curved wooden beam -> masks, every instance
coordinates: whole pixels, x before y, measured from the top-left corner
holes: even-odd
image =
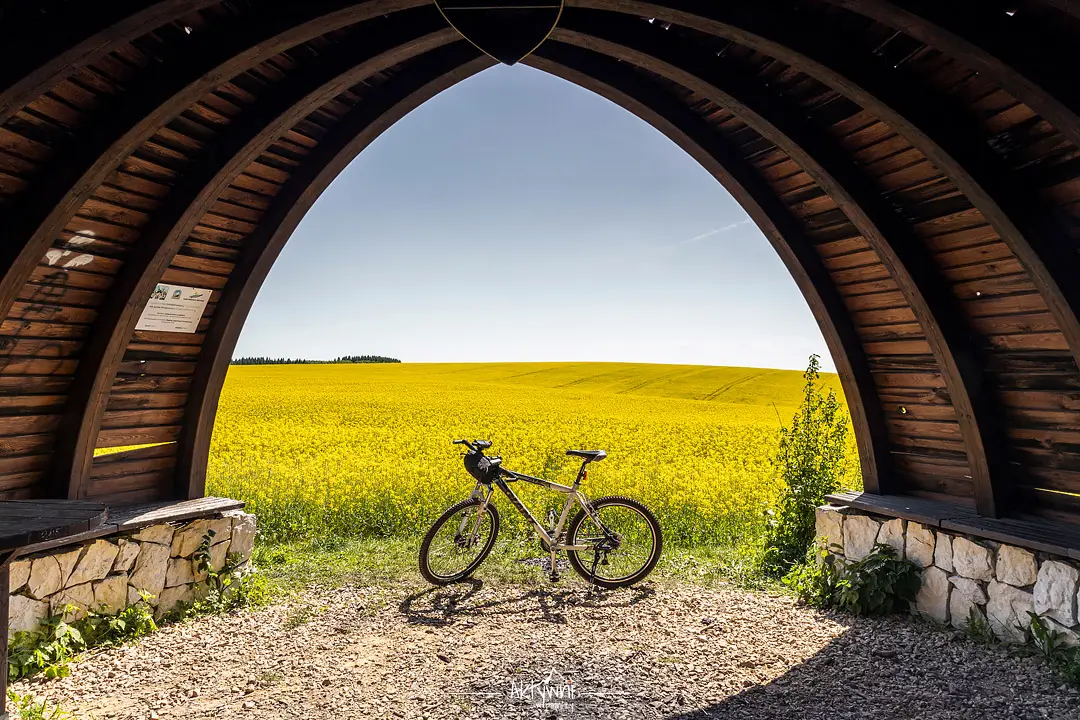
[[[567,7],[612,10],[643,18],[654,18],[738,43],[784,62],[842,94],[889,125],[938,167],[982,214],[1019,260],[1042,296],[1071,349],[1075,362],[1080,363],[1080,256],[1061,241],[1064,230],[1025,184],[1014,180],[1011,172],[989,151],[980,128],[946,98],[872,56],[855,52],[831,30],[795,7],[781,6],[765,0],[748,3],[717,3],[706,0],[667,0],[662,4],[637,0],[566,0]]]
[[[320,35],[368,19],[426,4],[427,0],[312,0],[288,5],[258,24],[241,17],[203,31],[188,52],[180,54],[147,73],[140,87],[132,88],[121,102],[102,110],[56,154],[56,158],[0,222],[9,240],[0,246],[0,317],[5,316],[42,257],[69,221],[116,167],[164,125],[217,86],[281,52]],[[433,6],[418,9],[414,21],[435,24],[432,14],[441,20]]]
[[[464,45],[458,33],[448,28],[422,34],[428,29],[405,22],[391,32],[381,26],[361,41],[324,54],[281,84],[241,116],[214,147],[209,149],[166,199],[144,231],[110,289],[98,315],[75,374],[57,436],[53,470],[56,491],[71,499],[84,497],[96,440],[114,379],[148,296],[205,212],[231,182],[285,132],[317,108],[364,79],[424,53],[433,52],[438,57],[459,59],[461,47],[443,55],[437,49],[450,44]]]
[[[898,30],[992,79],[1006,91],[1031,108],[1049,122],[1074,144],[1080,147],[1080,96],[1072,67],[1074,60],[1050,49],[1045,27],[1032,27],[1024,11],[1011,18],[999,6],[968,0],[827,0],[834,4]]]
[[[0,40],[0,126],[17,111],[41,95],[77,67],[90,63],[133,39],[184,16],[215,4],[221,0],[111,0],[107,2],[69,3],[62,13],[41,12],[36,3],[27,3],[2,17],[3,27],[8,29]],[[25,24],[17,17],[12,17],[20,8],[37,14]]]
[[[689,48],[666,32],[655,32],[651,26],[636,20],[568,14],[550,39],[594,51],[650,71],[730,110],[753,129],[782,149],[832,198],[881,259],[916,316],[939,367],[957,415],[971,472],[976,504],[982,514],[997,515],[1005,496],[1009,467],[1003,453],[1005,434],[1001,421],[1002,411],[985,390],[984,365],[974,335],[945,279],[936,270],[923,242],[874,190],[872,180],[852,164],[838,142],[806,118],[805,114],[732,61]]]
[[[235,346],[252,305],[273,264],[298,225],[321,194],[349,163],[386,130],[414,109],[444,90],[496,63],[485,55],[458,63],[429,64],[422,58],[404,72],[396,76],[376,95],[355,108],[333,129],[283,187],[255,230],[246,241],[237,264],[220,296],[216,310],[209,326],[191,382],[180,436],[178,440],[175,483],[177,498],[195,498],[204,495],[209,452],[219,399]]]

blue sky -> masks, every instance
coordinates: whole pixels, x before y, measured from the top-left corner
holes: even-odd
[[[692,159],[649,125],[591,92],[530,68],[499,66],[450,89],[404,118],[362,153],[323,194],[289,242],[259,295],[234,354],[324,358],[347,354],[389,354],[407,362],[474,361],[622,361],[804,368],[809,353],[820,353],[831,368],[825,343],[803,298],[765,238],[728,193]]]

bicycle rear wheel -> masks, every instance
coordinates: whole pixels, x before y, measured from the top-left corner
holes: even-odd
[[[601,587],[612,589],[630,586],[644,579],[654,569],[662,551],[662,533],[657,519],[649,509],[638,501],[620,496],[609,496],[592,501],[593,512],[600,524],[583,511],[577,513],[568,527],[568,544],[574,546],[587,546],[589,550],[568,550],[567,555],[572,568],[586,580]]]
[[[466,579],[479,567],[490,552],[498,534],[500,521],[497,509],[490,503],[483,507],[481,498],[471,498],[456,504],[444,512],[425,535],[419,552],[419,568],[422,575],[428,582],[437,585],[446,585]]]

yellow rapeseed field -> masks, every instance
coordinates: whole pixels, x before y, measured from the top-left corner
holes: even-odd
[[[799,400],[803,380],[800,372],[742,368],[606,363],[459,364],[235,366],[230,368],[215,426],[209,476],[209,492],[247,500],[270,541],[306,537],[320,533],[385,536],[422,533],[444,508],[467,495],[472,486],[453,438],[490,438],[507,468],[568,482],[578,466],[563,454],[567,448],[606,449],[609,459],[594,465],[584,490],[590,495],[625,494],[644,501],[657,512],[669,542],[679,545],[728,542],[761,525],[762,514],[779,490],[770,463],[781,421],[788,423]],[[520,492],[539,517],[558,499],[530,486]],[[523,529],[515,511],[503,504],[504,532]],[[827,375],[824,383],[839,390],[835,376]]]

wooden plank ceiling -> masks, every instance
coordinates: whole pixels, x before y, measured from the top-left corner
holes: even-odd
[[[980,513],[1080,522],[1080,94],[1070,72],[1080,31],[1080,6],[1068,0],[999,3],[982,0],[801,0],[719,3],[708,0],[568,0],[557,29],[525,62],[591,89],[650,122],[703,164],[747,209],[790,269],[824,331],[851,404],[868,491],[950,502]],[[493,64],[449,27],[430,0],[229,0],[126,0],[90,13],[84,3],[30,0],[0,13],[0,351],[0,498],[68,497],[132,503],[201,496],[217,399],[231,353],[255,294],[284,243],[323,188],[379,133],[427,99]],[[195,334],[135,331],[144,300],[159,281],[212,289],[210,304]],[[170,444],[95,460],[94,448],[161,442]]]

